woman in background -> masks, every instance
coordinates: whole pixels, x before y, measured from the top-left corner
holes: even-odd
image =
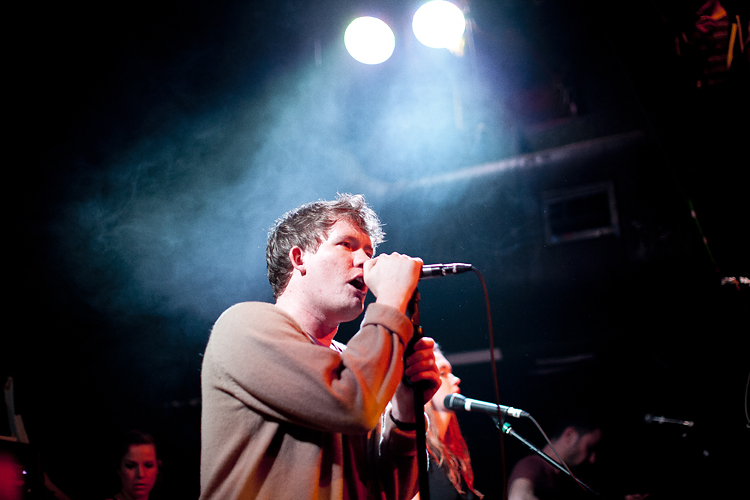
[[[436,344],[434,348],[435,360],[440,373],[442,384],[437,392],[425,407],[428,423],[426,441],[430,459],[428,469],[431,500],[471,500],[480,499],[484,496],[473,488],[473,473],[468,449],[458,424],[457,418],[454,412],[445,408],[444,401],[446,396],[459,392],[460,379],[453,374],[451,365]],[[420,499],[418,494],[414,500]]]
[[[130,431],[125,435],[118,454],[117,471],[120,481],[120,490],[112,499],[117,500],[148,500],[150,494],[155,485],[161,464],[157,457],[156,446],[153,437],[148,434],[138,431]]]

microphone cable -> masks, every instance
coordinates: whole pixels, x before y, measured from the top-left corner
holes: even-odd
[[[485,281],[481,273],[476,267],[472,266],[471,269],[477,276],[480,282],[485,301],[485,306],[487,314],[488,334],[490,353],[490,359],[495,398],[498,409],[497,418],[499,423],[503,421],[502,414],[500,410],[500,400],[499,380],[496,363],[495,352],[494,334],[489,297]],[[577,478],[573,473],[567,464],[560,456],[543,429],[531,414],[527,417],[533,422],[544,438],[546,442],[550,447],[559,461],[580,487],[586,491],[595,493]],[[507,469],[505,451],[504,434],[501,430],[499,434],[500,438],[500,453],[503,489],[503,499],[507,500],[508,496]],[[748,381],[750,385],[750,377]]]
[[[498,421],[502,421],[502,416],[499,408],[500,402],[499,380],[497,370],[495,355],[494,334],[489,296],[484,278],[479,270],[472,266],[472,270],[477,276],[480,282],[485,301],[485,305],[487,316],[489,345],[490,351],[490,360],[496,403],[498,406]],[[503,495],[503,499],[507,500],[508,496],[507,473],[507,469],[505,451],[504,435],[501,431],[499,434],[500,440],[500,446]]]

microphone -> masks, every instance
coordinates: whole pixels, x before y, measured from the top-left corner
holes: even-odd
[[[448,409],[454,410],[473,411],[481,412],[496,416],[499,409],[502,414],[516,418],[529,417],[530,415],[528,412],[518,409],[502,405],[497,405],[492,403],[466,398],[459,394],[450,394],[444,398],[444,406]]]
[[[472,264],[460,263],[451,263],[449,264],[437,264],[423,265],[421,271],[420,280],[444,276],[458,274],[470,271],[473,269]]]
[[[694,421],[688,421],[672,419],[661,416],[654,416],[651,414],[646,414],[644,417],[644,421],[647,423],[660,423],[658,424],[668,423],[681,425],[689,427],[694,427]]]

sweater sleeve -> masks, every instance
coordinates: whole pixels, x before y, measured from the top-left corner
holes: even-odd
[[[383,415],[380,429],[382,434],[377,437],[377,454],[374,461],[381,483],[381,497],[390,499],[411,500],[419,491],[418,477],[419,475],[416,445],[416,431],[404,431],[397,428],[389,415],[391,408],[389,407]]]
[[[212,331],[204,358],[204,369],[209,369],[217,389],[228,394],[256,412],[269,418],[323,431],[342,433],[367,432],[375,427],[381,414],[395,391],[402,377],[404,348],[411,336],[413,327],[407,317],[396,309],[375,303],[369,305],[359,331],[349,342],[342,354],[315,343],[304,333],[294,319],[275,305],[249,302],[232,306],[218,319]]]

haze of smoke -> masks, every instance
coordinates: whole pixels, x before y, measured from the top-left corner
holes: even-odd
[[[357,107],[352,100],[358,97],[348,81],[335,73],[340,67],[334,63],[326,68],[280,72],[269,80],[262,93],[242,102],[239,110],[218,109],[199,117],[171,119],[160,136],[145,138],[100,173],[88,173],[79,182],[77,197],[69,203],[59,235],[70,269],[70,277],[95,309],[116,313],[153,310],[165,314],[188,310],[200,317],[213,318],[226,306],[241,300],[270,300],[264,257],[266,232],[277,216],[302,203],[335,196],[336,192],[363,192],[376,207],[389,204],[389,184],[401,178],[413,179],[430,174],[430,167],[446,170],[461,160],[460,141],[451,135],[453,96],[444,86],[433,87],[434,95],[410,89],[413,81],[383,92],[385,99]],[[428,220],[440,215],[435,209],[460,186],[443,186],[429,197],[411,201],[412,215]],[[366,113],[353,116],[352,109]]]

